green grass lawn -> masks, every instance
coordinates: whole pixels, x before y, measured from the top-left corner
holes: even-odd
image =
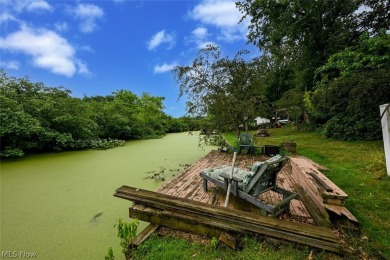
[[[349,195],[346,206],[359,220],[363,234],[360,236],[365,239],[356,239],[355,241],[359,246],[363,246],[370,254],[377,255],[383,255],[390,260],[390,179],[387,175],[382,141],[368,141],[351,142],[325,139],[322,135],[311,132],[299,132],[290,127],[275,129],[269,129],[271,137],[255,137],[255,144],[260,146],[265,145],[279,145],[284,142],[293,140],[297,145],[297,153],[303,155],[328,168],[330,170],[324,172],[331,180]],[[225,134],[225,137],[231,145],[236,145],[238,139],[232,134]]]
[[[390,259],[390,179],[386,174],[386,168],[384,158],[383,143],[379,141],[365,142],[350,142],[325,139],[322,135],[311,132],[299,132],[290,127],[269,130],[271,137],[255,138],[256,145],[279,145],[283,142],[292,141],[297,142],[297,153],[307,157],[329,169],[323,173],[349,195],[346,206],[357,218],[360,223],[362,234],[351,238],[351,243],[353,247],[368,254],[371,258]],[[242,251],[235,251],[224,248],[215,249],[210,245],[206,247],[175,238],[160,238],[153,236],[136,251],[136,256],[145,259],[181,259],[185,258],[202,259],[306,259],[310,253],[310,249],[303,247],[296,248],[294,244],[279,246],[270,245],[264,242],[257,242],[251,239],[244,239]],[[315,251],[312,259],[336,259],[340,257],[330,253]],[[224,137],[233,147],[237,142],[237,137],[230,133],[224,133]],[[355,258],[362,258],[361,254]]]

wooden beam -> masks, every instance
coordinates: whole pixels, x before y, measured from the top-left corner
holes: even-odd
[[[140,232],[132,242],[130,246],[131,247],[137,247],[141,244],[152,234],[159,228],[159,226],[154,224],[149,224],[145,229]]]
[[[236,231],[242,233],[256,233],[278,238],[324,249],[335,252],[341,252],[342,250],[339,245],[339,239],[330,229],[286,221],[270,217],[259,216],[252,213],[207,204],[195,201],[171,196],[164,194],[147,191],[126,186],[116,189],[114,196],[132,201],[139,204],[146,206],[144,210],[137,208],[130,208],[130,217],[135,217],[141,220],[186,231],[193,232],[195,229],[201,233],[217,237],[220,230],[230,231]],[[212,229],[219,231],[215,233]]]
[[[129,208],[129,217],[141,220],[147,222],[152,223],[156,225],[179,230],[186,232],[193,233],[200,235],[211,237],[219,237],[221,233],[221,230],[217,229],[210,224],[206,220],[201,223],[193,216],[184,215],[164,210],[156,209],[137,204]]]

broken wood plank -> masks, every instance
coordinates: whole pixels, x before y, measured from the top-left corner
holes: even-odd
[[[327,227],[331,226],[328,213],[327,213],[322,204],[323,204],[322,198],[316,191],[313,185],[307,177],[305,173],[301,170],[297,164],[290,160],[291,166],[291,173],[295,180],[294,186],[305,206],[316,223],[321,226]]]
[[[333,192],[333,188],[328,185],[328,183],[317,174],[319,173],[313,172],[309,172],[308,174],[314,178],[325,190],[325,191],[329,192]]]
[[[221,232],[220,236],[219,237],[219,242],[221,242],[228,246],[229,247],[233,249],[237,248],[236,247],[236,242],[234,238],[235,237],[233,237],[226,232]]]
[[[344,216],[350,220],[356,223],[360,222],[356,219],[356,218],[346,207],[334,205],[326,204],[324,204],[324,205],[326,209],[335,213],[340,216]]]
[[[131,247],[137,247],[141,244],[147,239],[148,239],[150,235],[154,233],[159,227],[158,225],[150,224],[147,227],[139,233],[132,242],[130,246]]]
[[[117,189],[114,196],[126,199],[154,208],[154,210],[144,211],[132,208],[129,209],[131,217],[136,217],[141,220],[150,222],[159,225],[171,225],[178,229],[186,231],[194,232],[194,228],[198,231],[209,233],[214,228],[221,230],[231,230],[243,233],[257,233],[312,246],[336,252],[341,252],[338,237],[329,229],[285,221],[274,218],[255,215],[250,213],[202,203],[195,201],[143,190],[125,186]]]
[[[341,200],[336,205],[344,205],[344,201],[348,198],[348,195],[335,184],[320,171],[318,169],[309,159],[305,158],[291,158],[291,162],[296,165],[297,169],[302,173],[302,175],[309,179],[311,183],[311,187],[314,191],[315,187],[322,187],[322,185],[318,183],[314,176],[310,175],[311,172],[315,173],[318,178],[322,183],[326,183],[327,186],[333,190],[329,191],[323,190],[325,191],[318,194],[323,198],[331,198],[335,200]]]

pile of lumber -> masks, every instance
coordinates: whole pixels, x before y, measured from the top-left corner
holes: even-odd
[[[291,167],[291,173],[295,180],[296,184],[294,187],[299,194],[306,207],[315,220],[318,225],[323,226],[330,226],[330,221],[329,212],[331,212],[342,218],[345,218],[353,223],[358,224],[358,221],[345,206],[345,202],[348,197],[348,195],[335,184],[320,171],[318,166],[310,160],[304,157],[294,157],[290,159]]]
[[[126,186],[122,186],[116,190],[114,196],[132,201],[135,205],[129,208],[129,217],[149,222],[153,224],[189,232],[216,237],[220,236],[221,232],[235,232],[243,234],[259,234],[315,247],[339,253],[344,251],[340,245],[340,241],[337,235],[329,228],[314,226],[291,222],[269,217],[256,215],[251,213],[203,203],[192,200],[144,190]]]

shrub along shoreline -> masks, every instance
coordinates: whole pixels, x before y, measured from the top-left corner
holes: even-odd
[[[72,97],[70,91],[62,87],[55,88],[46,86],[42,82],[34,83],[27,78],[16,78],[7,76],[4,71],[0,69],[0,127],[1,147],[0,158],[21,157],[28,153],[70,150],[97,149],[105,149],[123,145],[125,140],[159,138],[167,133],[199,130],[200,119],[187,117],[174,118],[164,113],[163,97],[158,97],[145,93],[138,96],[128,90],[120,90],[106,96],[97,96],[78,98]]]

